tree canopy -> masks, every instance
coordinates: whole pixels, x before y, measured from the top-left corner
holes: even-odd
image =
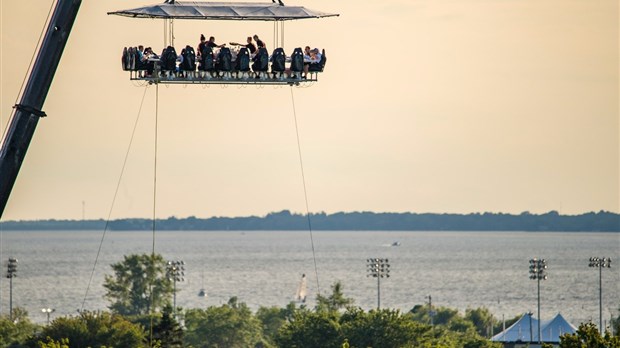
[[[51,322],[49,326],[44,327],[40,336],[48,339],[47,344],[61,344],[68,345],[69,348],[90,347],[132,347],[136,348],[145,347],[145,342],[146,336],[142,327],[132,323],[120,315],[107,312],[96,312],[82,311],[79,316],[64,317],[60,317]]]
[[[596,325],[592,323],[585,323],[580,325],[577,331],[572,334],[567,334],[560,336],[560,348],[620,348],[620,336],[611,336],[608,330],[604,335],[601,335]]]
[[[227,304],[217,307],[210,307],[206,309],[190,309],[185,312],[185,323],[186,329],[185,338],[185,342],[196,348],[218,348],[222,347],[235,348],[242,348],[253,347],[258,344],[262,343],[262,332],[261,323],[252,313],[245,303],[239,303],[236,297],[232,297]]]
[[[111,265],[114,272],[113,276],[109,275],[105,276],[104,286],[107,291],[105,297],[112,302],[109,308],[115,313],[126,315],[143,315],[151,313],[151,309],[154,311],[160,309],[169,302],[173,291],[172,282],[166,277],[166,263],[162,256],[158,254],[151,255],[147,254],[125,256],[123,261]]]

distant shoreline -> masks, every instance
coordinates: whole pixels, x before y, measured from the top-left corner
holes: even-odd
[[[298,214],[285,210],[280,212],[271,213],[264,216],[195,218],[197,217],[157,219],[155,225],[157,230],[182,231],[302,231],[311,229],[317,231],[499,231],[550,232],[620,232],[620,214],[602,211],[596,213],[592,212],[578,215],[561,215],[555,211],[542,214],[533,214],[525,212],[518,215],[499,213],[478,213],[464,214],[406,213],[342,212],[332,214],[320,213],[310,214],[310,219],[304,214]],[[36,231],[103,230],[106,226],[106,221],[102,219],[94,220],[61,220],[50,219],[27,221],[4,221],[0,223],[0,229],[7,231]],[[143,231],[152,230],[153,224],[152,219],[136,218],[110,220],[107,224],[107,230],[128,231]]]

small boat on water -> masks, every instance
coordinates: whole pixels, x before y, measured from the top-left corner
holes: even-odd
[[[391,246],[396,247],[396,246],[400,246],[402,244],[398,241],[394,241],[391,245]]]
[[[204,284],[204,268],[201,273],[201,288],[198,293],[197,295],[200,297],[202,297],[206,298],[207,296],[206,289],[205,291]]]
[[[207,295],[207,294],[204,288],[203,288],[199,290],[198,295],[200,297],[205,297],[206,299]]]

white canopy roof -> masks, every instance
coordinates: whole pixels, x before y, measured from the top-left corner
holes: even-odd
[[[538,320],[525,313],[518,321],[504,331],[497,334],[491,338],[492,341],[501,342],[538,342]],[[541,322],[541,330],[542,342],[547,342],[551,343],[560,341],[559,337],[567,333],[575,333],[577,329],[560,314],[557,314],[552,320]]]
[[[300,6],[292,6],[280,5],[277,3],[261,3],[233,2],[229,3],[221,2],[211,2],[177,1],[173,3],[163,3],[155,5],[131,9],[108,12],[108,15],[117,15],[135,18],[189,19],[208,20],[249,20],[278,21],[339,16],[339,14],[334,14],[311,10]]]

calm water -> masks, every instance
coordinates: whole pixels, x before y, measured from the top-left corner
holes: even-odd
[[[430,293],[434,305],[464,309],[486,306],[499,318],[510,318],[529,310],[536,313],[537,299],[537,283],[528,278],[528,259],[535,257],[547,258],[549,279],[541,282],[541,310],[543,319],[549,319],[559,312],[575,324],[593,319],[598,325],[599,270],[587,267],[590,256],[611,257],[616,261],[620,259],[620,233],[446,232],[313,232],[319,285],[315,273],[309,232],[156,232],[155,249],[167,259],[186,261],[186,280],[178,285],[177,304],[185,308],[225,304],[231,296],[236,296],[254,309],[260,306],[284,306],[293,299],[302,272],[308,276],[309,305],[313,305],[318,286],[323,294],[328,293],[331,284],[338,280],[343,283],[345,295],[354,299],[356,304],[367,310],[377,305],[377,281],[366,277],[366,258],[371,257],[390,258],[391,277],[381,281],[381,305],[406,311],[418,304],[425,303]],[[2,232],[1,252],[3,274],[9,256],[18,258],[18,276],[13,283],[13,305],[25,307],[34,321],[45,322],[41,308],[56,308],[52,316],[75,314],[82,304],[103,232],[82,232]],[[92,284],[85,301],[85,310],[105,309],[108,303],[104,298],[103,280],[105,274],[112,274],[110,264],[120,261],[125,254],[151,252],[152,232],[107,232]],[[620,263],[615,262],[610,269],[603,269],[603,316],[607,321],[620,305]],[[9,310],[9,280],[3,277],[0,285],[2,314]],[[203,286],[209,295],[206,299],[196,296]],[[402,244],[397,247],[389,246],[394,240]]]

